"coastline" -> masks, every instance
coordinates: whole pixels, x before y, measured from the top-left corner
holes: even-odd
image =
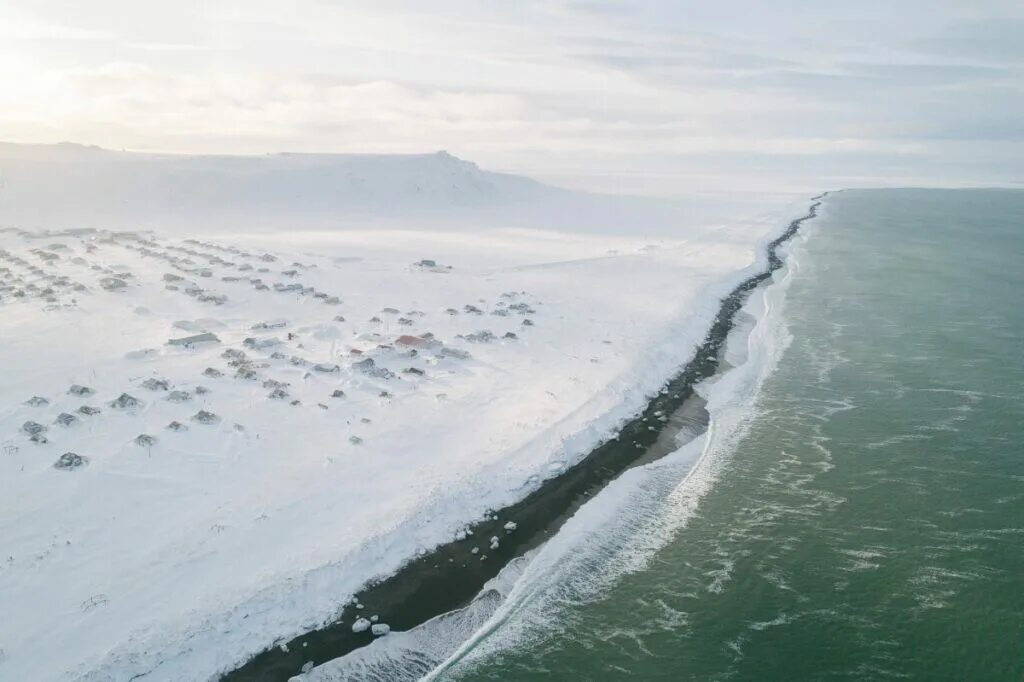
[[[678,454],[624,475],[574,517],[514,578],[514,586],[490,588],[504,600],[454,653],[427,626],[381,641],[296,679],[325,682],[359,678],[359,664],[382,679],[408,680],[400,665],[429,657],[435,663],[427,679],[477,681],[505,679],[538,682],[567,673],[580,679],[798,679],[876,676],[942,679],[954,671],[978,671],[985,679],[1012,678],[1022,664],[1011,648],[992,648],[993,639],[1009,641],[1019,618],[1022,504],[1017,477],[1021,463],[1010,443],[1024,407],[1019,398],[1023,367],[1012,362],[1024,320],[1006,281],[1021,278],[1014,268],[1024,196],[942,190],[925,194],[876,190],[832,195],[787,247],[784,268],[743,307],[757,322],[749,336],[742,334],[744,315],[734,331],[736,367],[701,387],[712,415],[705,464],[686,482]],[[856,254],[879,253],[862,264]]]
[[[328,625],[272,646],[221,677],[226,680],[280,680],[298,673],[309,660],[318,665],[369,644],[375,638],[367,631],[354,634],[351,624],[356,618],[373,614],[396,630],[407,630],[469,603],[509,562],[548,540],[588,500],[626,470],[657,460],[680,446],[681,437],[691,441],[707,426],[707,414],[693,387],[718,372],[726,338],[745,299],[784,264],[777,251],[797,233],[802,223],[814,218],[826,193],[812,198],[807,214],[792,220],[784,232],[766,244],[767,264],[764,270],[746,278],[723,298],[709,331],[689,362],[649,401],[643,410],[620,429],[617,435],[516,503],[491,513],[490,518],[469,526],[476,543],[465,540],[446,543],[408,563],[391,576],[368,584],[358,595],[363,611],[346,607],[343,616]],[[498,547],[473,554],[471,547],[477,543],[487,548],[488,538],[499,538]]]

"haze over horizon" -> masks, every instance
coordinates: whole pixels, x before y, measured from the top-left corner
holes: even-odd
[[[301,0],[296,3],[134,3],[105,0],[84,5],[63,0],[43,0],[0,7],[0,70],[6,86],[0,94],[0,140],[25,143],[73,142],[115,149],[214,154],[259,154],[271,152],[420,153],[443,149],[492,170],[526,174],[554,184],[579,189],[660,195],[738,187],[766,191],[865,185],[1019,185],[1024,174],[1024,8],[1011,2],[932,2],[833,4],[793,2],[767,7],[750,1],[715,4],[573,0],[504,4],[453,1],[433,3],[428,12],[404,0],[364,3]]]

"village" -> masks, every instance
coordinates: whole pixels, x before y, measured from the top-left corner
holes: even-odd
[[[1,304],[42,304],[43,311],[76,306],[82,297],[108,296],[115,315],[119,297],[133,300],[132,291],[151,287],[193,298],[196,319],[173,321],[171,336],[162,348],[141,348],[128,351],[125,358],[142,362],[138,379],[124,386],[74,384],[47,395],[34,395],[24,400],[26,420],[19,427],[26,441],[37,446],[74,448],[75,428],[85,418],[93,427],[106,410],[139,417],[140,432],[131,442],[150,451],[166,438],[160,433],[188,431],[189,425],[218,426],[227,416],[226,428],[245,431],[245,414],[220,414],[215,405],[221,400],[238,402],[261,388],[267,400],[280,401],[293,408],[335,412],[327,418],[350,430],[349,443],[361,444],[375,407],[400,399],[408,392],[429,391],[431,377],[445,377],[447,384],[465,370],[459,365],[472,359],[471,344],[513,342],[534,323],[539,303],[523,292],[503,292],[486,313],[483,299],[434,312],[435,319],[443,315],[446,329],[458,328],[449,346],[428,329],[428,312],[385,307],[364,321],[348,322],[341,297],[301,283],[300,273],[317,269],[317,264],[282,263],[277,255],[189,239],[173,243],[131,233],[88,232],[71,235],[77,239],[34,246],[43,236],[24,232],[15,233],[28,243],[25,255],[0,250]],[[298,323],[282,317],[263,321],[256,317],[262,298],[277,296],[299,303],[323,303],[316,308],[302,307]],[[123,259],[126,251],[139,257],[139,271],[162,266],[169,269],[155,282],[122,266],[105,265],[113,257]],[[78,453],[69,449],[53,461],[54,469],[73,470],[105,455],[101,452]],[[413,272],[446,274],[450,269],[426,258],[409,266]],[[234,298],[247,298],[246,303],[231,307],[230,323],[219,313]],[[247,328],[237,318],[250,310],[254,316]],[[151,316],[157,311],[134,309],[133,314]],[[187,375],[198,364],[209,363],[201,372]],[[9,436],[4,442],[6,448],[19,447]],[[433,398],[444,401],[445,392],[435,392]],[[122,444],[104,443],[106,451]]]

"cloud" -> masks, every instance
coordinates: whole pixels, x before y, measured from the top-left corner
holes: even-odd
[[[85,41],[108,40],[112,37],[109,32],[84,28],[15,17],[6,17],[4,21],[0,22],[0,40],[31,41]]]
[[[124,47],[133,50],[137,50],[159,52],[183,52],[208,51],[214,49],[207,45],[203,45],[184,43],[150,42],[132,42],[130,43],[125,43]]]
[[[930,55],[963,59],[979,60],[998,64],[1015,63],[1019,65],[1024,62],[1024,17],[1011,15],[970,20],[956,23],[948,26],[934,35],[919,38],[910,42],[908,48]],[[1021,11],[1018,5],[1017,12]]]
[[[940,158],[975,159],[958,167],[977,173],[987,160],[1008,177],[1024,173],[993,141],[1020,141],[1024,116],[1024,22],[1012,3],[909,0],[895,8],[879,0],[860,3],[762,2],[692,3],[658,0],[640,3],[606,0],[510,3],[440,0],[427,6],[411,0],[299,0],[287,6],[270,0],[212,4],[199,0],[159,2],[40,0],[14,14],[8,6],[0,9],[0,36],[18,38],[0,42],[0,138],[28,141],[72,140],[121,148],[250,153],[273,151],[427,151],[442,148],[502,169],[535,171],[539,163],[568,172],[613,174],[626,167],[679,178],[687,164],[741,168],[770,159],[838,170],[871,157],[881,173],[907,172],[915,163],[925,176]]]

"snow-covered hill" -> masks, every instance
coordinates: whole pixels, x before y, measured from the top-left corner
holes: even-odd
[[[406,229],[479,229],[487,227],[512,227],[598,234],[627,234],[668,237],[751,214],[780,198],[737,191],[723,198],[692,194],[670,200],[591,194],[552,187],[522,176],[491,172],[444,152],[416,155],[279,154],[259,156],[195,156],[122,152],[74,144],[32,145],[0,143],[0,225],[54,229],[93,227],[108,229],[155,228],[179,233],[244,231],[341,230],[379,226]]]
[[[100,223],[103,227],[135,225],[183,227],[198,219],[219,219],[237,226],[251,220],[263,225],[304,216],[309,220],[327,221],[353,215],[401,216],[423,211],[433,212],[466,209],[491,209],[547,200],[570,194],[522,177],[489,172],[445,152],[417,155],[279,154],[260,156],[192,156],[122,152],[72,144],[46,145],[0,144],[0,221],[56,228]]]

